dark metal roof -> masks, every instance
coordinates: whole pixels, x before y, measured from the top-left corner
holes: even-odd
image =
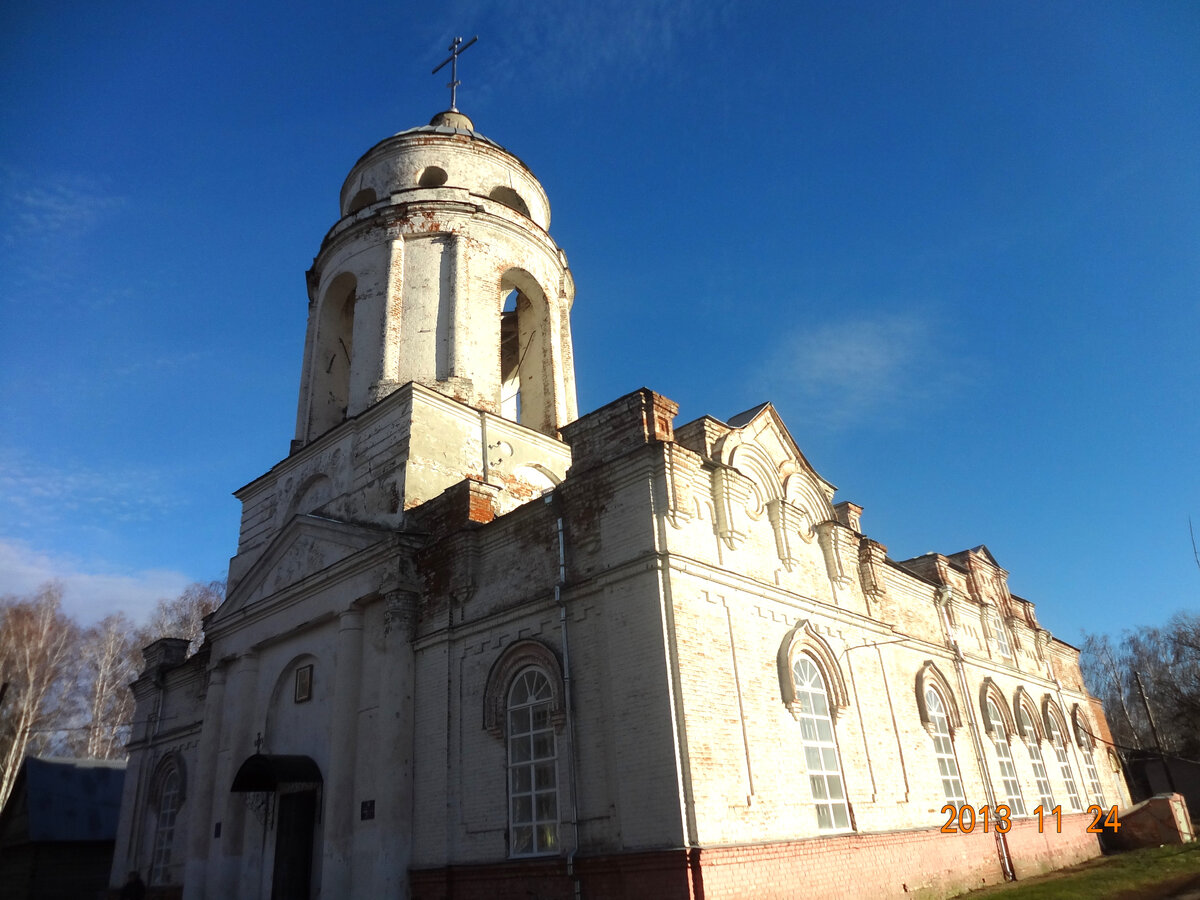
[[[102,841],[115,839],[126,765],[125,761],[78,759],[40,759],[29,757],[24,762],[24,785],[28,815],[28,838],[32,841]]]
[[[319,767],[311,757],[303,755],[282,755],[254,754],[245,760],[234,777],[230,792],[274,792],[282,784],[321,784],[323,780]]]

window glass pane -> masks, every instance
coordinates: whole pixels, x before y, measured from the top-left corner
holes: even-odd
[[[527,792],[531,790],[531,771],[529,767],[522,766],[511,770],[512,784],[512,790],[515,792]]]
[[[557,746],[551,718],[553,695],[549,680],[540,670],[531,668],[520,673],[513,683],[508,696],[510,823],[510,853],[516,856],[556,852],[557,846],[558,799],[557,794]]]
[[[925,691],[926,707],[930,722],[935,757],[945,799],[958,807],[965,805],[966,801],[949,729],[949,723],[945,716],[945,707],[938,692],[931,687]]]
[[[169,867],[171,858],[175,826],[180,800],[180,779],[178,771],[171,771],[163,780],[160,790],[155,829],[154,845],[152,857],[151,884],[167,884],[171,882]]]
[[[805,656],[799,656],[793,664],[796,698],[796,709],[805,761],[809,777],[810,789],[817,816],[818,828],[822,830],[849,829],[850,821],[825,682],[813,661]]]

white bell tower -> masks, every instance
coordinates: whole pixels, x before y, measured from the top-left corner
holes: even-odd
[[[565,256],[548,233],[551,211],[543,188],[521,160],[475,131],[471,120],[453,108],[434,117],[429,125],[404,131],[378,143],[353,166],[341,190],[340,219],[327,234],[308,274],[309,311],[294,449],[299,449],[411,381],[475,408],[500,415],[554,438],[577,414],[569,319],[575,289]]]

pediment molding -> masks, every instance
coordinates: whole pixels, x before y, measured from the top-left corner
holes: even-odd
[[[241,579],[230,590],[226,600],[214,615],[210,627],[219,625],[222,620],[263,600],[304,582],[366,551],[392,542],[394,532],[309,515],[298,515],[284,526]]]

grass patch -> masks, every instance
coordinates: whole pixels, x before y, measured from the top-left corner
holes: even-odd
[[[1131,851],[1101,858],[1076,866],[1028,879],[978,890],[966,895],[971,900],[1002,895],[1003,900],[1156,900],[1187,888],[1200,888],[1200,841],[1184,845],[1175,845]]]

